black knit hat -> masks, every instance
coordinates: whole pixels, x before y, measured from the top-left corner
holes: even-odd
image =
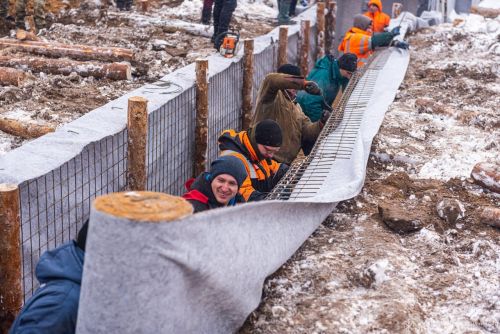
[[[85,250],[87,235],[88,228],[89,222],[88,218],[87,220],[82,227],[78,233],[77,239],[76,242],[77,246],[84,251],[86,251]]]
[[[267,146],[276,147],[280,147],[282,144],[282,131],[278,123],[271,119],[267,119],[258,123],[255,127],[255,141],[259,144]]]
[[[283,64],[285,65],[281,65],[278,69],[278,73],[289,74],[289,75],[298,76],[302,76],[300,68],[294,65],[290,64]]]
[[[343,69],[347,71],[352,72],[356,71],[357,67],[357,62],[358,60],[356,55],[352,53],[346,53],[339,57],[338,60],[338,64],[340,69]]]
[[[220,157],[211,163],[211,167],[209,172],[211,176],[211,181],[217,176],[223,174],[227,174],[233,176],[236,180],[239,188],[247,176],[247,172],[245,167],[242,161],[238,158],[234,156],[229,155]]]

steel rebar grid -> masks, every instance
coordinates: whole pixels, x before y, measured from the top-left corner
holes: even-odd
[[[324,126],[310,154],[302,160],[294,162],[286,174],[265,199],[272,200],[288,200],[309,198],[315,196],[330,173],[332,164],[338,159],[350,159],[366,110],[378,76],[390,56],[386,53],[376,53],[362,69],[357,71],[350,80],[337,108]]]

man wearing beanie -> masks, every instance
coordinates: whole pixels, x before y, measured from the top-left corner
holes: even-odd
[[[369,17],[359,14],[354,16],[353,28],[346,32],[345,36],[341,44],[339,45],[338,50],[343,53],[354,53],[358,58],[358,68],[364,66],[376,47],[389,46],[395,36],[399,35],[399,28],[397,27],[390,32],[377,33],[372,35],[372,21]],[[394,46],[405,49],[409,48],[407,42],[396,42]]]
[[[192,204],[195,213],[226,206],[232,206],[243,201],[242,197],[237,193],[247,176],[244,164],[238,158],[230,156],[225,156],[213,161],[209,172],[205,172],[199,175],[196,179],[192,179],[186,182],[187,193],[182,197]]]
[[[316,82],[323,92],[323,96],[316,96],[308,94],[302,91],[297,93],[297,101],[300,105],[304,113],[314,122],[318,121],[321,117],[326,104],[331,107],[337,96],[340,96],[345,89],[353,72],[357,70],[357,56],[351,53],[346,53],[336,60],[332,55],[328,55],[318,60],[306,79]]]
[[[302,142],[315,142],[323,126],[329,115],[328,113],[319,121],[314,123],[304,114],[300,106],[295,101],[297,90],[303,90],[309,94],[321,96],[322,92],[318,85],[313,81],[306,80],[301,76],[300,69],[296,66],[290,64],[286,64],[278,67],[278,73],[270,73],[264,79],[260,87],[257,99],[255,111],[252,121],[253,127],[259,122],[266,119],[271,119],[277,122],[283,131],[283,142],[280,151],[275,154],[275,158],[277,161],[289,164],[295,159],[302,147]]]
[[[76,241],[72,241],[52,250],[46,252],[41,256],[36,269],[36,277],[41,285],[25,304],[22,310],[16,318],[8,334],[25,333],[52,334],[57,333],[75,333],[83,267],[88,224],[88,220],[80,230]]]
[[[240,193],[246,202],[262,200],[271,191],[288,169],[287,165],[279,163],[273,159],[274,155],[279,151],[283,141],[282,131],[279,125],[274,121],[267,119],[258,123],[252,128],[246,131],[237,132],[233,130],[225,130],[218,139],[219,143],[220,155],[224,157],[231,156],[239,159],[245,166],[246,177],[240,189]]]

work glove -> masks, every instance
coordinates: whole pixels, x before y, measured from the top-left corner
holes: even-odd
[[[395,41],[393,44],[393,46],[398,48],[405,49],[405,50],[409,49],[409,44],[405,41]]]
[[[272,178],[272,187],[274,188],[279,182],[289,169],[289,165],[285,164],[286,163],[281,163],[279,168],[276,172]]]
[[[321,95],[322,93],[322,92],[319,86],[313,81],[305,81],[304,88],[304,89],[308,94],[315,95]]]
[[[331,111],[327,110],[323,110],[322,115],[320,119],[320,121],[324,126],[328,120],[331,114]]]
[[[400,34],[400,28],[399,26],[394,28],[390,31],[393,36],[396,36]]]

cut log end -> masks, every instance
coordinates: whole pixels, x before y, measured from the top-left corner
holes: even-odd
[[[24,29],[18,29],[16,32],[16,39],[20,40],[21,41],[38,41],[39,39],[33,32],[22,30]]]
[[[163,193],[144,191],[132,191],[128,192],[114,193],[98,197],[94,202],[94,208],[99,211],[117,217],[133,220],[139,222],[158,222],[171,221],[183,218],[193,213],[193,207],[187,201],[180,197],[170,195]]]
[[[20,70],[15,69],[6,67],[0,67],[0,85],[7,85],[20,86],[22,83],[28,76],[26,73]]]

